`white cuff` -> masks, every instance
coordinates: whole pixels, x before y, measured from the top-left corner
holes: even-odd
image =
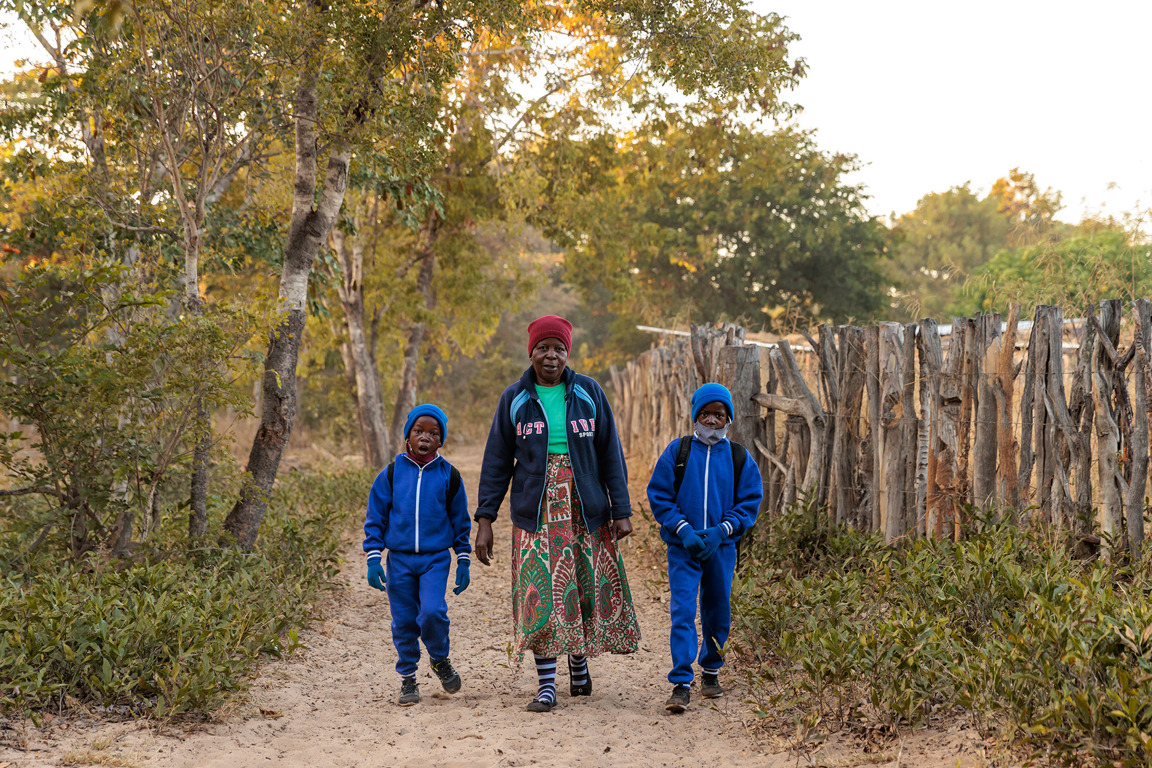
[[[371,550],[366,553],[367,557],[367,561],[370,565],[374,561],[380,561],[382,554],[382,550]]]
[[[733,533],[733,527],[730,522],[724,521],[721,525],[726,531],[727,536],[731,537]]]
[[[682,520],[676,527],[674,532],[679,535],[683,528],[689,524]]]
[[[456,557],[457,564],[466,563],[470,563],[470,553],[458,553]]]

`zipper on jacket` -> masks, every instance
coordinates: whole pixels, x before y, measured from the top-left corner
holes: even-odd
[[[543,420],[545,427],[544,435],[545,439],[545,462],[544,483],[538,504],[537,533],[541,530],[544,525],[543,514],[543,504],[546,498],[547,484],[548,444],[550,427],[547,412],[537,394],[536,401],[543,415]]]
[[[710,464],[711,446],[707,446],[706,461],[704,479],[704,488],[703,523],[702,530],[708,527],[708,484]]]
[[[414,552],[420,553],[419,536],[420,512],[420,498],[422,478],[424,467],[420,466],[418,472],[418,480],[416,490],[415,515],[415,541]]]

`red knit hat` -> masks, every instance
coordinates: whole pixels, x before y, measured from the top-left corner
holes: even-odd
[[[529,351],[530,355],[537,344],[544,339],[556,338],[563,342],[567,350],[571,351],[571,338],[572,324],[564,318],[554,315],[545,315],[531,322],[528,327],[529,337]]]

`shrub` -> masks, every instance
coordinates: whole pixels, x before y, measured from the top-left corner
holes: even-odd
[[[370,476],[358,471],[341,475],[287,475],[278,485],[264,521],[257,550],[248,554],[228,549],[200,550],[189,560],[178,545],[168,554],[160,540],[135,563],[118,570],[115,563],[92,558],[78,563],[39,556],[30,561],[12,552],[10,536],[0,548],[0,565],[21,564],[21,570],[8,570],[0,587],[0,709],[30,712],[64,702],[64,697],[159,717],[209,712],[229,695],[246,687],[259,656],[292,651],[298,642],[297,630],[312,617],[317,596],[338,572],[338,550],[351,522],[360,516]],[[218,499],[212,517],[217,528],[225,510],[223,499]]]
[[[139,288],[120,265],[66,266],[40,262],[21,271],[13,281],[0,281],[0,413],[32,428],[0,434],[0,466],[10,493],[26,492],[40,500],[20,507],[29,548],[45,546],[79,557],[108,542],[117,525],[130,527],[134,519],[149,528],[156,525],[155,500],[167,482],[186,482],[192,443],[205,436],[192,434],[197,409],[229,406],[244,413],[250,404],[234,383],[236,353],[254,332],[254,318],[245,310],[209,304],[202,315],[169,317],[172,295]]]
[[[890,726],[922,722],[933,712],[961,707],[982,732],[997,729],[1018,743],[1077,765],[1086,756],[1124,766],[1148,765],[1152,753],[1152,608],[1146,599],[1152,584],[1145,566],[1123,572],[1101,562],[1083,565],[1038,534],[1007,523],[989,526],[961,542],[914,541],[900,548],[880,549],[873,538],[846,531],[816,536],[801,514],[775,522],[736,585],[733,648],[745,664],[764,715],[774,708],[810,725],[822,721],[834,728],[862,720]]]

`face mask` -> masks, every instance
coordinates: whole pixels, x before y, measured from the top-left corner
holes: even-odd
[[[715,429],[704,426],[700,423],[696,421],[695,426],[695,433],[698,438],[707,445],[711,446],[716,444],[725,439],[730,426],[730,422],[720,429]]]

